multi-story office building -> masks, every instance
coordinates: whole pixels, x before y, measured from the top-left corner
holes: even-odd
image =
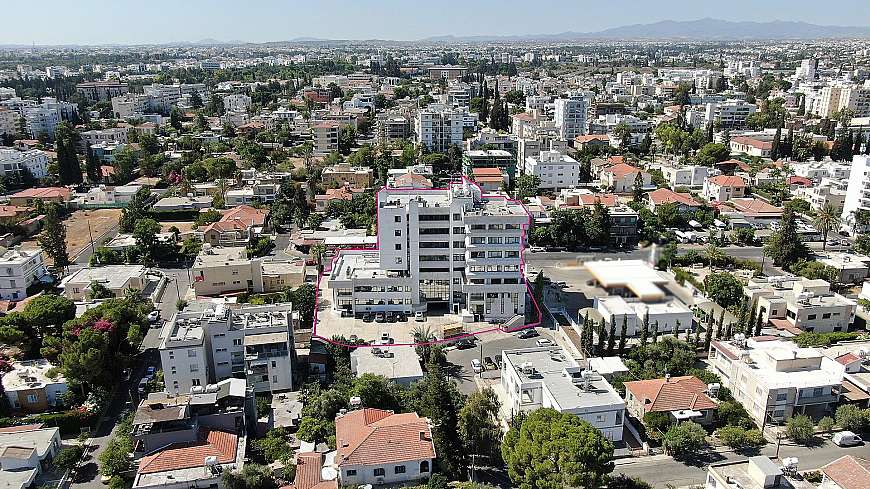
[[[254,392],[272,392],[292,389],[292,366],[294,354],[294,328],[298,321],[298,313],[294,313],[290,303],[255,306],[248,305],[232,309],[221,303],[209,303],[204,306],[176,313],[164,327],[164,336],[159,347],[166,392],[172,394],[189,393],[193,387],[201,387],[234,377],[245,378]]]
[[[417,142],[426,147],[431,151],[445,153],[452,145],[461,147],[463,140],[463,128],[466,111],[458,109],[449,108],[440,104],[430,104],[427,108],[421,109],[416,115],[414,121],[414,131]]]
[[[557,151],[542,151],[536,156],[530,156],[525,159],[522,174],[537,176],[540,180],[539,188],[558,190],[579,185],[580,169],[580,164],[574,159]]]
[[[476,185],[464,180],[445,189],[425,190],[401,188],[385,188],[379,192],[377,201],[379,251],[343,251],[336,260],[327,280],[334,308],[356,314],[377,311],[401,311],[409,313],[435,307],[462,315],[463,321],[484,320],[508,320],[525,313],[526,289],[520,267],[520,253],[529,217],[522,205],[501,196],[484,196]]]
[[[857,216],[870,212],[870,177],[868,173],[870,169],[870,155],[854,155],[852,161],[852,166],[848,181],[842,212],[843,227],[855,233],[863,233],[870,229],[870,225],[866,224]]]
[[[11,177],[15,175],[19,175],[26,170],[35,178],[43,178],[47,176],[47,168],[49,161],[47,154],[40,150],[19,151],[10,149],[2,148],[0,151],[0,169],[5,177]]]
[[[0,257],[0,297],[4,300],[21,300],[27,297],[27,288],[42,279],[47,273],[41,249],[29,250],[23,250],[19,248],[5,250]]]
[[[512,415],[541,408],[551,408],[563,413],[573,414],[590,423],[611,441],[622,441],[624,423],[625,403],[606,379],[591,369],[583,367],[559,347],[543,347],[502,351],[501,383],[508,400],[507,407]]]
[[[590,108],[594,95],[589,92],[578,92],[570,94],[567,98],[560,98],[555,101],[554,120],[556,127],[560,130],[560,135],[563,139],[572,140],[576,137],[587,133],[587,113]]]
[[[782,422],[794,415],[802,413],[818,414],[829,411],[838,401],[844,374],[843,366],[812,348],[801,348],[789,341],[763,337],[747,339],[740,334],[730,341],[712,341],[709,353],[709,369],[721,377],[724,388],[728,388],[735,399],[742,404],[757,423],[761,425],[772,422]]]

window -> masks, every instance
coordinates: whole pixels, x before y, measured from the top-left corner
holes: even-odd
[[[350,477],[356,476],[357,475],[357,471],[353,469],[350,469],[346,471],[346,475]]]
[[[776,401],[785,401],[787,398],[787,394],[785,393],[778,393],[776,397]]]
[[[243,342],[244,341],[240,338],[238,339],[234,339],[233,342],[233,346],[242,346]]]
[[[198,355],[196,355],[196,350],[188,350],[188,357],[190,358],[194,358]]]
[[[482,237],[472,237],[471,240],[471,244],[476,244],[474,245],[481,244],[485,244],[486,242],[486,238]]]
[[[196,364],[190,364],[190,371],[191,373],[195,373],[199,371],[198,365]]]
[[[402,245],[398,243],[396,244],[395,245],[395,250],[400,250],[402,249]]]
[[[395,235],[396,237],[400,237],[402,235],[402,231],[397,229],[396,231],[395,229]]]
[[[38,396],[34,394],[29,394],[28,393],[27,398],[28,403],[33,404],[37,402],[38,400]]]
[[[814,388],[813,393],[813,397],[819,397],[823,395],[824,391],[825,390],[821,387],[817,387],[819,388]]]
[[[401,216],[394,216],[394,222],[397,223],[401,223],[402,221],[402,220]]]
[[[385,469],[383,468],[375,468],[373,472],[374,476],[377,477],[383,477],[385,474]]]
[[[420,473],[428,473],[429,471],[429,461],[422,461],[420,464]]]
[[[807,316],[807,320],[814,320],[818,317],[817,316],[816,314],[812,314]]]
[[[403,465],[398,465],[394,467],[394,473],[397,474],[404,474],[406,471],[406,467]]]
[[[201,386],[201,382],[200,379],[192,379],[192,386]]]

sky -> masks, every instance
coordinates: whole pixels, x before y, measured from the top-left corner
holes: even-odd
[[[808,22],[825,25],[870,26],[870,11],[865,0],[478,0],[79,0],[45,0],[39,1],[3,0],[2,13],[5,18],[19,21],[1,23],[0,44],[144,44],[203,40],[261,42],[289,40],[300,37],[335,39],[370,39],[415,40],[433,36],[554,34],[567,31],[590,32],[623,25],[668,20],[693,20],[706,17],[737,21],[749,20],[760,21],[783,20]]]

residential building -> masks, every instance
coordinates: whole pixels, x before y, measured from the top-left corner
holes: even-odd
[[[180,197],[166,197],[162,198],[152,205],[152,211],[157,212],[184,212],[199,211],[212,207],[213,197],[209,196],[191,197],[184,196]]]
[[[702,192],[702,196],[710,201],[723,202],[729,201],[733,198],[741,198],[746,195],[747,185],[744,179],[739,176],[717,175],[712,177],[708,177],[704,182],[704,187]]]
[[[507,150],[489,149],[487,150],[467,150],[463,152],[462,160],[463,164],[463,173],[467,176],[471,176],[474,170],[478,168],[497,168],[504,177],[506,182],[513,182],[516,174],[516,157]]]
[[[322,173],[323,177],[323,185],[327,188],[337,188],[347,186],[364,189],[371,187],[373,180],[373,169],[368,167],[354,167],[348,164],[343,163],[333,166],[324,168]]]
[[[82,268],[64,278],[60,285],[65,296],[71,300],[78,301],[85,300],[91,291],[93,284],[99,284],[109,290],[117,297],[123,297],[128,289],[145,290],[155,277],[149,278],[149,270],[141,265],[104,265],[106,266],[86,267]]]
[[[44,202],[54,202],[64,205],[68,203],[70,199],[71,193],[70,189],[63,187],[45,187],[41,188],[33,188],[23,190],[9,196],[9,203],[14,206],[25,207],[38,200]]]
[[[870,460],[852,455],[845,455],[821,467],[820,471],[823,476],[822,482],[818,487],[821,489],[861,489],[865,487],[870,479]]]
[[[27,288],[49,278],[44,259],[43,252],[40,248],[26,250],[17,246],[13,249],[0,248],[0,289],[0,299],[15,301],[24,299],[28,296]]]
[[[11,369],[2,376],[2,384],[5,395],[13,410],[28,413],[38,413],[64,406],[64,397],[68,390],[68,386],[65,378],[55,366],[45,359],[11,362]]]
[[[333,308],[357,314],[373,311],[402,311],[407,313],[433,307],[444,307],[463,316],[463,321],[484,320],[507,320],[525,314],[526,291],[520,268],[520,250],[529,216],[521,205],[502,196],[485,196],[476,185],[465,180],[446,189],[423,190],[385,187],[377,195],[379,249],[375,251],[345,251],[338,255],[328,276],[326,296],[332,295]]]
[[[846,331],[854,319],[856,308],[855,301],[831,291],[829,283],[821,279],[808,279],[801,277],[768,277],[750,280],[744,291],[750,302],[756,304],[757,310],[764,322],[769,322],[775,327],[798,334],[802,331],[828,332],[835,331]]]
[[[273,392],[293,389],[292,372],[294,358],[294,330],[299,320],[290,302],[260,306],[246,305],[234,308],[223,303],[206,303],[175,314],[166,324],[159,348],[166,392],[172,394],[190,393],[194,389],[235,377],[243,377],[255,392]]]
[[[249,259],[246,248],[241,246],[235,247],[213,247],[209,245],[203,245],[203,249],[195,259],[190,271],[193,278],[192,285],[198,296],[207,296],[248,291],[255,292],[262,292],[261,266],[259,266],[261,259]]]
[[[855,155],[852,160],[852,168],[849,177],[842,212],[843,227],[854,233],[863,233],[870,229],[870,223],[862,219],[856,219],[860,214],[870,212],[870,175],[870,155]]]
[[[213,429],[199,429],[195,441],[173,443],[145,456],[139,460],[132,487],[138,489],[148,488],[161,489],[175,489],[223,487],[223,472],[241,470],[245,461],[246,438],[243,434]]]
[[[418,111],[414,120],[414,131],[417,142],[433,152],[446,153],[451,146],[461,147],[463,140],[463,132],[464,118],[466,113],[464,110],[451,108],[440,104],[430,104],[429,106]]]
[[[740,153],[763,158],[770,158],[773,146],[772,141],[746,136],[736,136],[731,138],[729,145],[729,148],[732,153]]]
[[[821,184],[808,187],[802,187],[797,189],[793,192],[795,196],[809,202],[812,209],[817,211],[829,206],[833,208],[837,214],[842,214],[846,198],[846,192],[838,189],[830,184]]]
[[[707,469],[707,476],[704,489],[728,489],[732,488],[749,489],[808,489],[814,486],[803,481],[793,483],[787,479],[783,473],[783,467],[764,455],[759,455],[743,460],[722,462],[709,465]]]
[[[128,84],[115,80],[108,80],[104,81],[95,81],[78,83],[75,90],[89,102],[107,102],[118,96],[128,93],[129,89]]]
[[[557,151],[542,151],[536,156],[530,156],[525,159],[522,171],[524,175],[536,175],[540,180],[539,188],[557,190],[577,186],[580,182],[580,164],[574,159]]]
[[[757,105],[741,100],[726,100],[728,101],[710,103],[706,104],[705,124],[712,124],[725,130],[741,129],[746,127],[748,117],[757,111]]]
[[[712,169],[708,167],[699,165],[691,165],[675,166],[665,165],[660,168],[668,184],[674,189],[678,187],[702,187],[706,179],[711,176]]]
[[[61,116],[58,110],[53,108],[39,107],[30,107],[23,109],[22,114],[26,122],[26,128],[31,138],[38,139],[42,137],[50,140],[54,140],[56,129],[61,121]]]
[[[668,292],[674,287],[678,287],[671,276],[664,272],[658,271],[642,260],[619,260],[615,261],[587,261],[584,266],[591,276],[594,285],[603,289],[604,293],[594,299],[593,308],[608,326],[613,322],[617,331],[621,331],[621,325],[625,322],[627,336],[635,336],[641,333],[644,320],[650,333],[656,328],[660,332],[675,332],[692,327],[692,310]]]
[[[336,449],[335,464],[339,473],[340,486],[399,484],[431,477],[436,454],[429,419],[410,413],[397,414],[379,409],[365,408],[338,415],[335,420],[336,434]]]
[[[46,469],[51,467],[52,461],[61,449],[62,445],[59,427],[43,428],[43,424],[30,424],[28,425],[14,426],[0,429],[0,481],[13,483],[9,489],[23,489],[30,486],[25,481],[32,481]]]
[[[562,139],[573,140],[578,136],[587,134],[588,129],[587,124],[587,114],[590,109],[594,95],[590,92],[576,92],[569,94],[567,98],[560,98],[555,100],[554,111],[554,122]]]
[[[339,142],[340,124],[332,121],[324,121],[312,125],[311,128],[314,144],[313,153],[319,156],[324,156],[339,150]]]
[[[638,168],[624,163],[619,163],[602,170],[600,177],[602,187],[608,188],[613,192],[618,194],[625,193],[629,193],[633,191],[637,183],[641,183],[643,188],[651,185],[652,179],[651,174],[645,172]],[[640,174],[640,182],[638,182],[638,174]]]
[[[225,111],[230,112],[240,112],[244,113],[250,110],[252,101],[250,96],[243,94],[231,94],[223,97],[223,100]]]
[[[457,80],[463,78],[468,71],[468,68],[463,66],[445,65],[439,65],[437,66],[431,66],[427,68],[428,75],[431,80]]]
[[[410,140],[412,136],[410,120],[404,116],[385,114],[378,114],[377,119],[377,133],[378,141],[382,146],[387,146],[397,142]]]
[[[115,128],[108,128],[96,130],[84,131],[80,133],[81,139],[79,146],[80,151],[84,151],[86,147],[98,145],[103,143],[114,144],[119,144],[126,145],[128,142],[128,128],[117,127]]]
[[[688,214],[700,209],[701,204],[692,198],[691,194],[687,193],[678,193],[666,188],[660,188],[646,194],[649,201],[648,207],[652,212],[656,212],[656,207],[663,205],[674,204],[679,212],[683,214]]]
[[[836,270],[837,274],[837,282],[843,284],[858,284],[863,282],[870,274],[870,257],[846,252],[827,252],[818,257],[819,262]]]
[[[685,376],[673,377],[667,375],[663,378],[625,382],[626,398],[626,405],[629,412],[637,419],[643,421],[645,415],[652,412],[668,414],[675,422],[692,421],[704,425],[713,423],[718,404],[713,393],[715,387],[707,385],[695,376]]]
[[[221,219],[217,222],[209,224],[203,231],[203,242],[212,246],[231,247],[247,246],[252,239],[262,234],[267,227],[268,215],[268,210],[255,208],[247,205],[242,205],[223,211]]]
[[[508,418],[520,413],[542,408],[551,408],[563,413],[576,415],[596,428],[610,441],[621,441],[623,437],[625,404],[613,387],[598,372],[582,366],[558,347],[540,347],[502,351],[501,388],[507,397],[502,415]]]
[[[830,412],[838,401],[844,372],[843,366],[831,359],[826,357],[817,349],[799,347],[790,341],[764,336],[750,339],[739,334],[731,341],[712,341],[708,358],[709,369],[720,376],[723,386],[728,388],[736,401],[743,405],[748,413],[760,427],[768,423],[780,423],[797,414],[819,415]]]
[[[499,168],[474,168],[470,177],[480,187],[483,192],[490,193],[497,193],[502,191],[506,184],[506,177]]]
[[[351,371],[358,377],[365,374],[379,375],[391,380],[402,386],[409,386],[423,378],[423,373],[419,358],[413,348],[381,346],[383,347],[357,348],[350,353],[350,363]]]
[[[35,179],[46,178],[49,161],[48,155],[43,151],[34,149],[25,151],[20,151],[12,149],[0,148],[0,169],[5,177],[12,178],[21,177],[22,173],[26,171]]]

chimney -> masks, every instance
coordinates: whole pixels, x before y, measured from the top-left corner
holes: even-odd
[[[665,383],[668,383],[670,380],[670,374],[666,373],[665,376]]]
[[[420,440],[423,441],[428,441],[428,435],[426,431],[421,431],[419,432]]]

